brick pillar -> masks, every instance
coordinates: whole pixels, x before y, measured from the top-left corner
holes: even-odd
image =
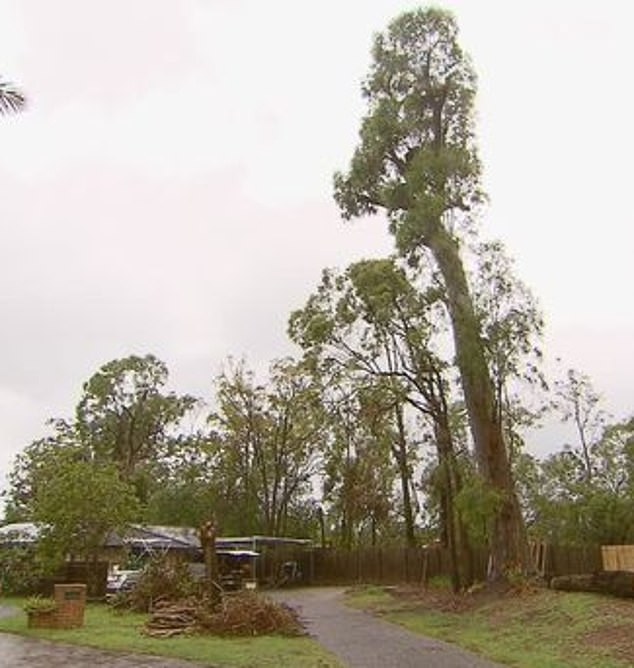
[[[56,584],[54,588],[54,598],[57,605],[56,616],[57,628],[77,628],[84,626],[84,614],[86,602],[86,584]]]

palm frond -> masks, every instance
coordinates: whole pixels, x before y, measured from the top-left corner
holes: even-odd
[[[5,114],[17,112],[23,109],[26,105],[26,99],[23,93],[10,82],[5,82],[0,80],[0,114]]]

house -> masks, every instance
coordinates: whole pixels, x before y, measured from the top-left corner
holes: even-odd
[[[295,578],[300,572],[302,581],[310,582],[314,574],[313,546],[311,540],[292,538],[255,535],[239,537],[216,537],[216,550],[222,565],[229,571],[234,572],[240,569],[246,574],[247,566],[249,571],[247,579],[263,584],[274,584],[287,577],[284,573],[288,570],[288,565],[293,564],[292,568]],[[101,562],[107,562],[109,570],[132,561],[141,564],[152,556],[163,555],[170,559],[184,561],[188,563],[202,563],[203,557],[198,530],[190,527],[173,527],[157,525],[135,525],[129,526],[125,533],[110,533],[104,541],[99,557]],[[0,528],[0,546],[35,545],[41,530],[36,523],[13,523]]]

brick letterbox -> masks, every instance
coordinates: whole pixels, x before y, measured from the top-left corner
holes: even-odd
[[[55,612],[57,628],[77,628],[84,626],[84,614],[86,602],[86,584],[56,584],[54,588],[54,597],[57,607]]]

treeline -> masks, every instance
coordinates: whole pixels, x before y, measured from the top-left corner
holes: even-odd
[[[459,44],[454,17],[440,9],[405,13],[374,39],[372,67],[362,89],[368,106],[348,171],[335,176],[335,198],[344,219],[384,213],[394,240],[393,256],[357,262],[342,270],[328,269],[304,306],[291,314],[287,332],[300,351],[295,358],[273,361],[267,378],[257,378],[244,362],[230,362],[216,381],[208,415],[199,399],[166,392],[167,367],[154,357],[133,357],[108,363],[87,382],[73,420],[53,422],[54,434],[27,447],[15,463],[7,505],[7,519],[36,519],[49,527],[43,545],[59,556],[64,546],[87,550],[107,528],[135,519],[158,523],[196,525],[215,513],[222,532],[304,535],[346,547],[397,541],[409,546],[438,540],[448,548],[455,588],[471,582],[474,548],[484,544],[490,552],[491,580],[529,569],[527,532],[548,540],[618,542],[632,538],[633,487],[632,421],[608,425],[587,377],[573,371],[550,389],[542,369],[542,316],[534,296],[518,277],[501,243],[478,238],[477,223],[484,201],[474,129],[475,73]],[[576,425],[579,442],[540,462],[526,454],[522,436],[552,409]]]
[[[197,526],[214,514],[224,535],[263,534],[307,537],[336,546],[451,544],[449,533],[459,527],[463,548],[487,546],[488,528],[496,500],[477,474],[458,386],[451,379],[451,364],[433,366],[435,376],[446,380],[436,387],[449,433],[438,433],[437,418],[424,409],[424,396],[401,377],[380,370],[378,357],[337,357],[334,345],[302,357],[275,361],[266,379],[257,379],[244,362],[228,361],[224,372],[214,382],[213,412],[201,399],[167,392],[168,368],[154,356],[130,357],[105,364],[86,382],[73,419],[52,421],[52,434],[27,446],[16,458],[6,499],[5,521],[36,521],[48,526],[41,554],[52,563],[68,552],[85,555],[98,546],[106,532],[129,522]],[[609,424],[588,378],[573,371],[544,395],[544,403],[576,426],[578,441],[541,461],[525,452],[520,429],[539,417],[524,411],[522,423],[511,419],[513,404],[507,406],[508,442],[513,444],[512,464],[530,537],[561,544],[613,544],[634,541],[634,420]]]

